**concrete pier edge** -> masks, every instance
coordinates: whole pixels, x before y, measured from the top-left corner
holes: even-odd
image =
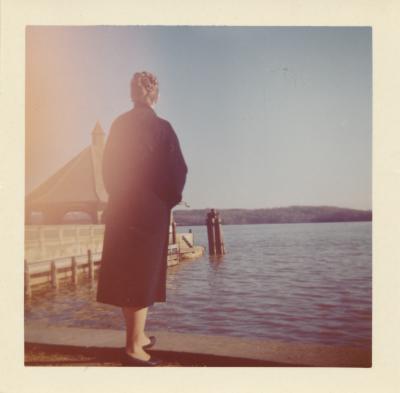
[[[372,367],[371,351],[365,349],[341,346],[332,346],[315,344],[290,343],[271,340],[259,340],[234,337],[190,334],[161,331],[147,332],[157,337],[157,343],[151,351],[165,358],[178,360],[184,364],[191,359],[197,359],[211,366],[258,366],[293,367],[354,367],[365,368]],[[37,322],[25,322],[25,344],[38,344],[48,347],[68,348],[74,351],[83,353],[89,349],[93,351],[101,350],[113,357],[125,346],[125,332],[120,330],[83,328],[56,326],[51,326]]]

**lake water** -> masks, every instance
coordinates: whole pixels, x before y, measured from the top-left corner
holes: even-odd
[[[371,344],[372,304],[372,291],[371,222],[355,223],[277,224],[253,225],[229,225],[223,226],[227,254],[222,257],[210,257],[206,255],[196,260],[186,261],[168,269],[167,302],[155,304],[148,312],[147,330],[167,330],[176,332],[221,335],[306,343],[318,343],[369,348]],[[67,284],[56,290],[51,289],[34,294],[26,303],[25,316],[27,320],[38,320],[54,325],[100,328],[124,329],[121,309],[95,302],[96,284],[84,280],[77,288]],[[192,228],[196,244],[207,246],[206,227]],[[188,227],[178,227],[178,231],[186,232]]]

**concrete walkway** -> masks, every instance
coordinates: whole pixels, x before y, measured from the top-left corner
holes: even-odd
[[[230,366],[275,366],[338,367],[371,367],[371,352],[363,349],[310,344],[289,343],[267,340],[255,340],[222,336],[197,335],[161,331],[148,333],[157,337],[157,342],[151,352],[161,358],[183,365]],[[114,360],[120,349],[125,345],[124,331],[103,329],[76,328],[53,326],[49,326],[34,322],[30,322],[25,324],[25,344],[41,344],[48,348],[55,347],[73,348],[75,353],[84,352],[89,349],[101,351]]]

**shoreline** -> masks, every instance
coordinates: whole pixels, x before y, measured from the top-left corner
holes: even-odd
[[[229,226],[252,225],[264,225],[295,224],[315,224],[338,223],[359,223],[368,222],[372,223],[374,221],[372,220],[351,220],[347,221],[303,221],[273,222],[269,222],[259,223],[261,222],[253,223],[229,223],[229,224],[222,222],[223,227],[224,226]],[[205,224],[178,224],[177,222],[177,227],[199,227],[204,226],[205,228]]]

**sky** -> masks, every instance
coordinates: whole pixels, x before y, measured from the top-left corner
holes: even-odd
[[[189,170],[183,198],[193,208],[267,208],[297,205],[324,205],[363,209],[372,209],[372,64],[371,29],[367,27],[223,27],[163,26],[29,26],[26,32],[26,136],[25,189],[27,194],[90,144],[92,130],[98,120],[107,135],[113,119],[132,108],[129,86],[133,73],[144,70],[153,72],[159,80],[160,95],[155,112],[170,122],[178,136]]]

